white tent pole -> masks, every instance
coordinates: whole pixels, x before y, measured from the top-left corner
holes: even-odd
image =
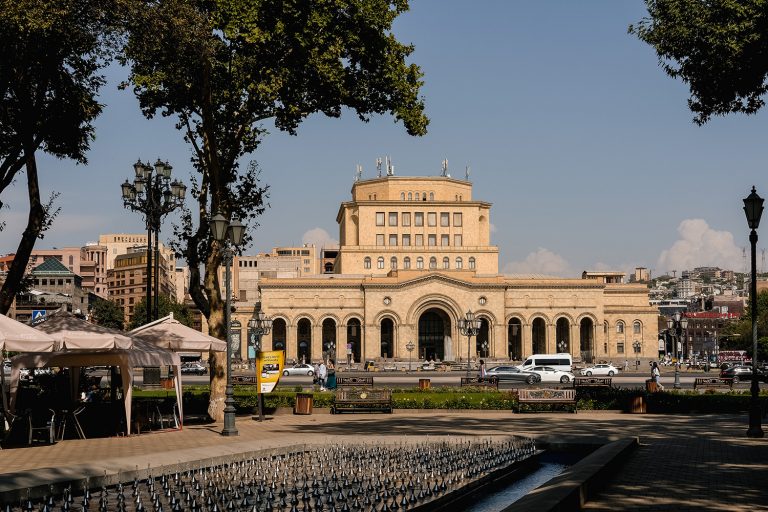
[[[132,397],[132,387],[134,370],[131,364],[126,365],[121,367],[121,375],[124,394],[124,401],[126,420],[126,432],[129,437],[131,433]]]
[[[177,401],[177,406],[179,414],[179,424],[180,430],[183,430],[183,410],[182,387],[181,380],[180,365],[174,365],[174,383],[176,391]]]

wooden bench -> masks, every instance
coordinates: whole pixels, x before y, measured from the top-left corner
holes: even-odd
[[[257,377],[254,375],[252,376],[234,375],[232,377],[232,385],[257,385]]]
[[[352,387],[365,388],[373,388],[374,384],[374,377],[337,377],[336,382],[337,388],[348,388]]]
[[[527,404],[565,405],[567,410],[572,410],[575,414],[576,410],[576,394],[575,389],[555,389],[544,388],[540,389],[518,389],[518,412],[522,411],[522,405]]]
[[[696,377],[694,383],[694,389],[701,387],[706,389],[723,388],[727,388],[732,389],[733,385],[733,379],[718,378],[702,377]]]
[[[379,390],[356,388],[343,388],[337,390],[331,410],[331,414],[338,414],[344,412],[372,412],[393,413],[391,390]]]
[[[460,387],[465,387],[469,386],[478,387],[486,387],[498,389],[498,377],[461,377]]]
[[[574,377],[573,384],[573,388],[610,388],[612,385],[612,377]]]

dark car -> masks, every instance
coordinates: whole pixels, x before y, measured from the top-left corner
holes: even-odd
[[[514,366],[497,366],[487,370],[486,375],[488,377],[497,377],[499,381],[506,381],[523,382],[529,384],[537,383],[541,381],[541,376],[533,372],[524,371]]]
[[[207,374],[207,367],[200,363],[194,362],[186,362],[181,365],[181,374],[203,375]]]
[[[747,381],[752,379],[752,366],[735,366],[722,371],[720,372],[720,378],[729,379],[733,379],[733,383],[735,384],[741,381]],[[759,368],[757,369],[758,380],[765,382],[768,382],[768,373]]]

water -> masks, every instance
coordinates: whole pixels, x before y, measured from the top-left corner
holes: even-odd
[[[575,462],[574,457],[564,457],[560,454],[552,454],[546,453],[541,456],[538,469],[513,482],[508,486],[487,494],[464,510],[468,512],[499,512],[524,496],[536,488],[557,476]]]

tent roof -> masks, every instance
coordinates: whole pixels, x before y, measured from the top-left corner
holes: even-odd
[[[130,349],[134,344],[134,340],[118,331],[90,323],[68,312],[59,311],[46,316],[44,321],[35,325],[36,328],[50,335],[60,344],[60,349],[77,350],[124,349]]]
[[[54,338],[45,333],[10,318],[4,315],[0,315],[0,350],[19,352],[48,352],[53,351],[55,342]]]
[[[226,343],[223,341],[186,326],[174,319],[172,312],[170,315],[132,330],[129,334],[134,337],[174,351],[226,351]]]

